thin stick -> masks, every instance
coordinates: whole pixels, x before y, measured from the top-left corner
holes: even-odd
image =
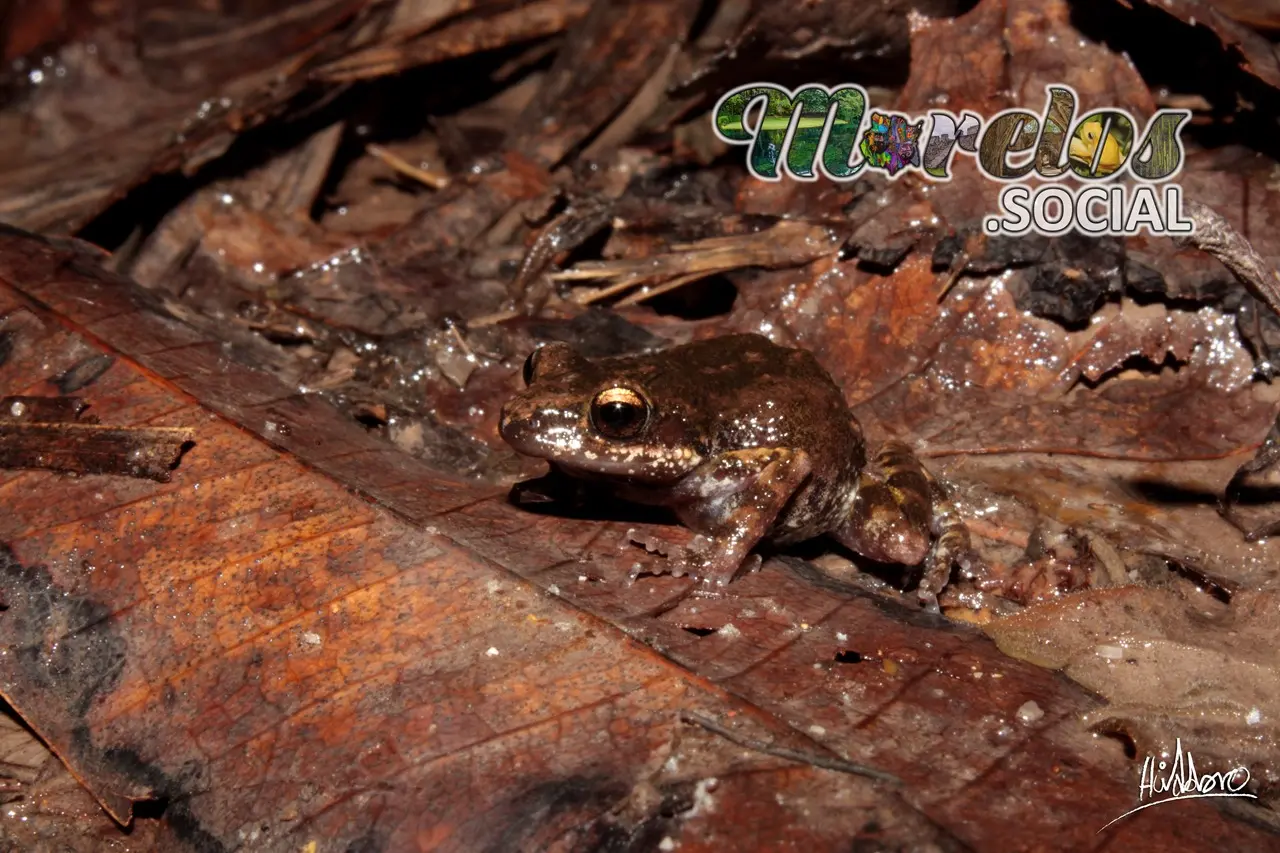
[[[1235,230],[1226,219],[1205,205],[1197,202],[1188,202],[1187,211],[1195,227],[1194,234],[1174,239],[1176,244],[1198,248],[1216,258],[1233,273],[1249,292],[1269,307],[1273,313],[1280,315],[1280,279],[1244,236]]]
[[[963,274],[970,260],[969,254],[965,251],[961,250],[953,261],[950,269],[942,287],[939,292],[937,301],[940,303],[944,300]]]
[[[861,776],[898,785],[904,784],[900,778],[884,771],[837,758],[813,754],[771,745],[739,734],[706,717],[687,711],[680,711],[680,717],[682,721],[698,725],[738,745],[751,750],[776,757],[838,772]]]
[[[435,189],[441,189],[449,185],[449,177],[424,170],[409,163],[402,158],[381,146],[371,144],[366,146],[366,151],[397,171]]]
[[[602,288],[595,289],[583,288],[575,292],[574,300],[581,305],[588,305],[638,286],[645,278],[638,276],[630,276],[622,280]]]
[[[468,329],[472,329],[484,327],[492,325],[520,316],[520,312],[515,310],[508,309],[496,312],[467,321],[466,325]]]
[[[588,280],[613,277],[619,273],[619,267],[631,266],[628,264],[615,266],[602,264],[597,267],[589,267],[586,261],[570,269],[546,274],[548,278],[555,281],[578,280]]]
[[[676,289],[687,284],[714,274],[715,270],[692,273],[672,279],[665,283],[649,289],[639,291],[619,301],[619,307],[640,303],[651,298]]]
[[[464,353],[469,358],[474,359],[475,355],[459,331],[457,325],[450,323],[448,327],[453,336]]]

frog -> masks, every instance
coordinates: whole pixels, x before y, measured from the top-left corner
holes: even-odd
[[[838,385],[809,350],[778,345],[762,335],[747,333],[706,338],[645,353],[586,358],[565,342],[548,342],[532,351],[523,364],[524,387],[501,407],[499,434],[517,453],[547,461],[552,469],[579,481],[595,483],[626,502],[665,508],[696,535],[687,546],[666,549],[667,564],[658,574],[686,575],[706,589],[722,590],[746,568],[760,566],[756,546],[765,541],[780,547],[827,534],[860,556],[882,563],[924,568],[916,592],[922,606],[937,610],[937,595],[948,585],[953,566],[969,569],[974,558],[968,531],[948,498],[947,491],[903,440],[887,439],[870,455],[864,433]]]

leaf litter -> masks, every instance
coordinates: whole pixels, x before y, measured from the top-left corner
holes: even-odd
[[[1069,82],[1087,103],[1117,105],[1142,118],[1179,95],[1197,106],[1182,185],[1257,249],[1254,282],[1278,266],[1276,153],[1258,128],[1276,102],[1273,50],[1261,35],[1201,6],[996,2],[888,6],[870,19],[822,1],[797,14],[728,1],[708,5],[527,3],[514,15],[503,5],[320,3],[299,31],[285,2],[260,11],[241,63],[209,60],[237,27],[142,16],[135,31],[86,19],[57,34],[38,16],[17,21],[27,47],[64,41],[23,57],[25,87],[0,115],[42,133],[5,163],[9,223],[83,237],[112,249],[110,268],[140,285],[130,309],[163,317],[153,348],[71,298],[42,300],[212,411],[307,461],[302,435],[324,436],[318,471],[470,549],[446,561],[476,584],[493,562],[549,596],[551,610],[515,609],[558,626],[583,611],[641,641],[754,710],[757,729],[730,741],[631,710],[594,723],[624,743],[615,767],[587,763],[505,790],[491,772],[492,826],[392,819],[371,845],[539,850],[571,836],[586,850],[624,836],[639,849],[722,845],[753,804],[772,803],[752,825],[759,837],[796,843],[818,808],[810,840],[889,835],[911,844],[990,846],[995,826],[1028,818],[1026,808],[996,795],[998,777],[1066,786],[1077,822],[1096,783],[1106,810],[1133,799],[1140,760],[1182,737],[1210,767],[1247,762],[1263,804],[1275,809],[1276,542],[1242,535],[1280,516],[1265,464],[1239,478],[1277,419],[1271,359],[1280,331],[1264,291],[1244,287],[1220,257],[1163,238],[992,240],[978,230],[999,188],[963,168],[949,184],[756,182],[709,134],[707,113],[722,90],[773,71],[800,80],[853,74],[894,110],[995,110],[1042,101],[1045,83]],[[772,557],[718,601],[686,597],[686,582],[664,576],[625,583],[637,555],[612,543],[678,530],[622,507],[557,498],[514,509],[501,496],[541,467],[512,456],[497,436],[497,412],[536,343],[562,339],[593,355],[640,351],[733,331],[752,331],[817,352],[873,438],[908,439],[951,486],[988,569],[955,582],[942,601],[949,625],[895,607],[910,579],[817,544]],[[262,843],[262,828],[236,823],[230,758],[239,746],[167,735],[188,766],[147,755],[142,775],[79,743],[71,764],[107,804],[165,790],[171,801],[159,832],[195,827],[220,842]],[[63,376],[86,355],[50,362],[64,344],[41,309],[17,300],[5,312],[0,367],[29,378]],[[744,758],[730,746],[789,740],[781,750],[881,768],[905,779],[908,802],[771,757]],[[217,727],[247,694],[217,687],[241,669],[205,673],[180,643],[170,650],[193,719]],[[263,824],[278,831],[303,815],[340,833],[376,822],[366,794],[346,823],[326,806],[364,784],[354,778],[282,800]],[[155,391],[119,365],[88,387],[105,419],[133,426],[165,419]],[[33,498],[12,499],[25,567],[50,564],[50,589],[88,584],[54,559],[75,550],[36,533],[60,518]],[[7,237],[4,279],[19,292],[47,291],[90,259],[69,263]],[[67,748],[73,694],[24,690],[18,678],[5,693],[49,743]],[[432,669],[411,672],[441,724],[467,727],[453,703],[517,681],[449,680],[456,693],[432,694]],[[255,486],[298,524],[338,499],[310,480],[294,494],[268,476]],[[1202,82],[1121,34],[1148,24],[1192,52]],[[1203,847],[1265,845],[1227,818],[1192,812]],[[95,733],[136,749],[153,718],[118,705]],[[538,641],[486,631],[475,660],[537,659]],[[370,779],[402,760],[432,786],[423,758],[368,740]],[[1027,824],[1028,839],[1077,850],[1084,841],[1051,817]],[[404,724],[394,687],[343,713]],[[288,609],[293,592],[222,578],[259,607]],[[317,623],[299,648],[368,654],[374,639],[343,645]],[[1136,760],[1100,753],[1084,727],[1128,739]],[[212,486],[209,456],[196,453],[173,473]],[[85,303],[114,304],[95,272],[75,281]],[[337,540],[322,553],[329,568],[356,565],[354,544]],[[167,647],[118,614],[113,620],[149,655]],[[92,503],[99,480],[39,481]],[[212,381],[239,363],[258,370],[231,394]],[[1102,699],[1097,702],[1013,659],[1061,672]],[[539,683],[548,692],[591,664],[574,660]],[[283,717],[325,728],[337,718],[291,706]],[[209,511],[199,520],[234,540],[235,516]],[[1063,781],[1059,753],[1087,767],[1074,787]],[[335,658],[287,677],[323,679],[343,664]],[[989,651],[955,622],[978,624],[1006,656]],[[24,567],[13,604],[42,595]],[[148,495],[137,482],[108,487],[124,503]],[[101,662],[87,649],[69,670],[79,679]],[[448,620],[410,595],[401,612]],[[280,739],[302,756],[317,745],[295,732]],[[1230,484],[1244,524],[1219,511]],[[459,729],[436,761],[474,742]],[[393,547],[381,565],[414,575]],[[130,668],[127,682],[169,694]],[[181,574],[153,556],[156,577]],[[198,849],[202,835],[165,835]],[[297,686],[292,697],[338,695]],[[631,666],[614,646],[601,658]]]

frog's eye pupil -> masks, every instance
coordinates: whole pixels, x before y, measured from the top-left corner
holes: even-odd
[[[535,377],[538,358],[542,349],[539,348],[530,353],[523,365],[523,380],[526,386],[531,385]]]
[[[613,388],[600,393],[593,402],[591,413],[593,422],[597,430],[606,437],[618,439],[632,438],[640,433],[646,426],[649,414],[648,405],[640,395],[630,389],[624,388]]]
[[[600,418],[603,424],[613,431],[624,431],[632,425],[639,417],[639,410],[634,406],[620,402],[610,402],[600,408]]]

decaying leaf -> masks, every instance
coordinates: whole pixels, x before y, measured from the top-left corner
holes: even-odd
[[[1129,734],[1141,755],[1173,754],[1179,737],[1195,751],[1202,771],[1227,770],[1243,762],[1266,795],[1273,798],[1278,780],[1276,746],[1280,720],[1280,677],[1275,652],[1280,610],[1274,591],[1247,592],[1233,597],[1227,606],[1204,594],[1190,598],[1176,591],[1129,588],[1080,593],[988,624],[985,629],[1007,654],[1064,672],[1081,684],[1106,698],[1109,704],[1086,717],[1097,728]]]

